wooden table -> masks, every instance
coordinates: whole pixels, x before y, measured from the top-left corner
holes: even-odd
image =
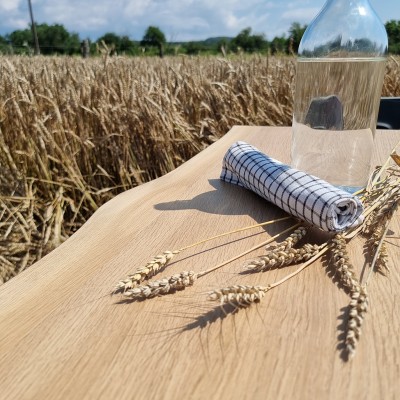
[[[305,399],[399,399],[400,379],[400,339],[399,218],[393,221],[388,247],[392,264],[390,277],[375,275],[370,286],[370,307],[363,326],[363,334],[353,361],[347,363],[341,358],[342,319],[350,298],[330,278],[325,265],[317,262],[292,279],[268,293],[260,304],[226,317],[215,304],[207,300],[207,291],[233,284],[269,284],[295,270],[295,266],[252,275],[240,275],[244,261],[263,251],[256,252],[198,280],[196,285],[178,293],[141,302],[121,303],[121,298],[108,296],[115,283],[162,251],[176,249],[208,236],[285,215],[282,211],[246,190],[219,181],[222,156],[235,140],[245,140],[283,162],[289,162],[290,128],[234,127],[226,136],[170,174],[120,195],[99,209],[87,223],[66,242],[39,262],[0,288],[0,399],[9,399]],[[160,276],[191,269],[199,271],[217,264],[263,241],[293,223],[282,223],[206,243],[191,251],[183,252]],[[376,163],[383,160],[400,137],[400,131],[381,131],[377,133]],[[361,241],[351,247],[354,264],[361,270],[363,260]]]

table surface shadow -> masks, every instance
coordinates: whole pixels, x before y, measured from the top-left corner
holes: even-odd
[[[245,261],[262,253],[263,249],[251,253],[202,278],[185,290],[141,302],[125,302],[123,296],[109,296],[117,282],[161,252],[178,249],[204,238],[249,225],[286,216],[284,212],[247,190],[219,181],[222,156],[235,140],[244,140],[282,162],[289,162],[291,128],[251,127],[235,127],[220,140],[175,170],[163,177],[123,193],[101,207],[84,226],[59,247],[27,270],[0,287],[0,399],[272,399],[396,399],[400,388],[400,312],[400,282],[397,261],[400,257],[400,230],[398,214],[394,217],[387,242],[391,271],[387,276],[375,274],[369,286],[370,306],[362,327],[363,333],[353,360],[346,361],[343,351],[344,323],[348,316],[349,296],[332,278],[328,260],[315,262],[300,274],[267,293],[264,299],[253,307],[233,313],[208,300],[208,291],[231,285],[266,285],[282,278],[297,268],[292,266],[257,274],[242,274]],[[168,276],[184,270],[202,271],[240,254],[295,223],[292,219],[224,237],[179,253],[159,276]],[[400,138],[400,131],[377,131],[374,162],[380,165]],[[351,259],[359,274],[364,266],[363,242],[356,238],[349,246]],[[313,231],[312,240],[321,240],[328,235]]]

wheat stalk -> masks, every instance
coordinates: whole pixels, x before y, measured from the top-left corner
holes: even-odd
[[[372,232],[370,239],[368,237],[367,244],[370,253],[374,255],[372,259],[376,259],[374,266],[372,261],[370,270],[374,268],[378,272],[384,274],[385,272],[390,273],[388,254],[386,245],[384,241],[386,237],[387,232],[387,228],[379,226]]]

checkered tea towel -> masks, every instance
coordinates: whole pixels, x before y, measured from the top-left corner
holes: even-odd
[[[292,215],[308,222],[326,231],[338,232],[360,224],[363,220],[362,213],[363,209],[360,199],[318,178],[284,164],[264,154],[254,147],[244,142],[236,142],[229,149],[224,157],[221,175],[221,180],[239,185],[251,190]]]

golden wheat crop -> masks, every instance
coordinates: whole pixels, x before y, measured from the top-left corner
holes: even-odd
[[[120,192],[160,176],[178,166],[224,134],[234,125],[290,125],[295,72],[295,59],[288,57],[239,57],[230,59],[177,57],[161,59],[143,58],[107,57],[86,60],[62,57],[0,57],[0,284],[24,269],[61,243],[87,220],[97,208]],[[400,96],[399,59],[391,58],[388,64],[383,96]]]

